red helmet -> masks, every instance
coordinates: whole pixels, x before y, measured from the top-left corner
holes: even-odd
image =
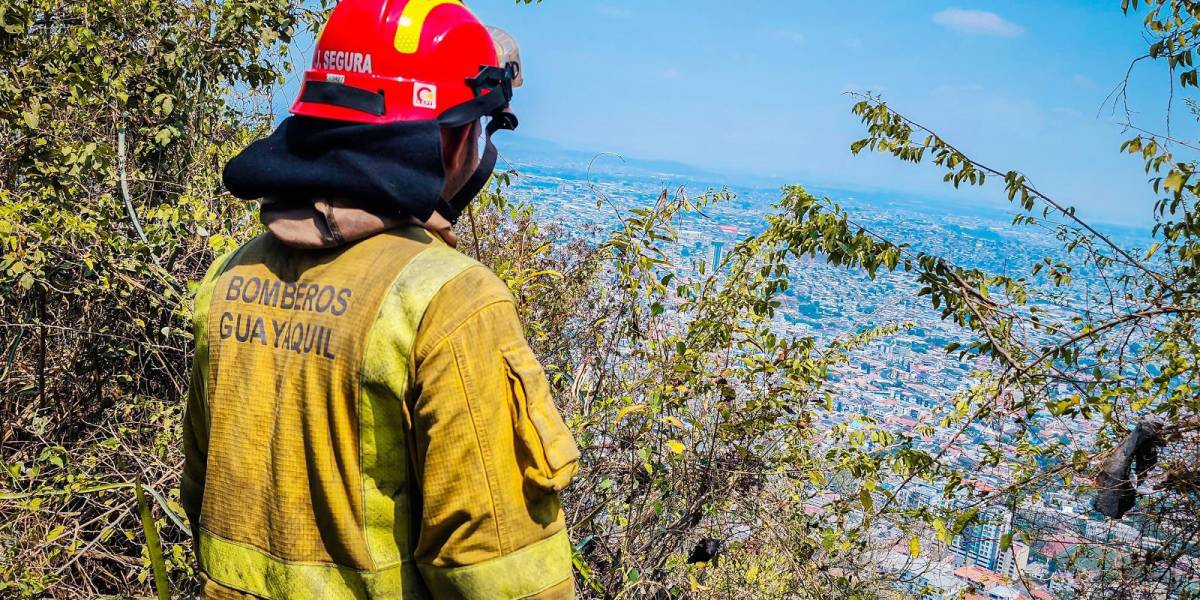
[[[519,64],[516,57],[498,57],[498,51],[510,53],[511,38],[496,29],[496,38],[460,0],[342,0],[334,9],[316,45],[312,66],[305,74],[301,92],[290,112],[302,116],[372,124],[439,119],[447,110],[499,91],[504,97],[476,103],[475,117],[498,113],[507,106],[514,83],[519,84]]]

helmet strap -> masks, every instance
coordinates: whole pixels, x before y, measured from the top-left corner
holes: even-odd
[[[386,111],[385,99],[382,93],[377,93],[340,83],[324,81],[307,81],[298,101],[302,102],[326,104],[350,109],[377,116],[383,116]]]

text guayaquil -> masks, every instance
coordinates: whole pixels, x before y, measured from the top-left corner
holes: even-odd
[[[255,314],[251,308],[248,313],[225,311],[220,317],[218,328],[220,340],[233,339],[240,343],[257,344],[300,354],[309,354],[332,360],[336,357],[332,346],[333,328],[310,322],[299,313],[283,320]],[[348,311],[352,290],[318,283],[295,283],[255,277],[232,276],[224,295],[226,301],[291,311],[340,317]]]

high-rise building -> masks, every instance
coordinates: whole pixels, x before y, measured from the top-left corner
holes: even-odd
[[[904,507],[911,509],[915,509],[936,507],[939,503],[937,493],[932,487],[927,484],[919,482],[910,482],[903,489],[899,490],[898,496]]]
[[[968,526],[954,540],[951,546],[951,550],[963,565],[972,565],[996,572],[1000,557],[1000,539],[1002,535],[1001,527],[998,519],[989,519],[986,514],[981,516],[981,521]]]

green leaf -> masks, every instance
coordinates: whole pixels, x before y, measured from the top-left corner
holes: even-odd
[[[0,492],[0,500],[20,500],[28,498],[36,498],[40,500],[40,497],[59,496],[66,495],[73,492],[63,489],[52,489],[30,492]],[[132,487],[132,484],[121,482],[87,487],[76,490],[72,493],[87,494],[107,491],[115,489]],[[9,469],[15,476],[20,470],[21,463],[13,464]]]
[[[953,537],[950,531],[946,527],[945,520],[941,518],[936,518],[933,522],[933,527],[937,535],[938,540],[944,544],[948,544],[952,541]]]
[[[159,600],[170,600],[166,566],[156,525],[152,516],[149,503],[145,497],[144,491],[140,482],[134,482],[135,496],[138,504],[140,517],[145,537],[147,551],[154,575],[154,584]]]
[[[745,579],[747,583],[754,583],[757,579],[759,572],[759,567],[755,564],[748,569],[745,574]]]
[[[865,512],[870,513],[873,509],[873,499],[870,491],[864,488],[860,490],[859,495],[860,501]]]
[[[1166,191],[1177,191],[1182,188],[1185,180],[1183,173],[1177,170],[1173,170],[1163,179],[1162,188]]]
[[[614,427],[618,425],[623,418],[628,415],[635,412],[643,412],[649,407],[645,404],[634,404],[621,408],[617,413],[614,422]]]
[[[51,529],[46,535],[45,540],[46,542],[50,542],[60,537],[65,529],[64,525],[60,524]]]
[[[603,593],[603,589],[591,570],[578,548],[572,548],[572,562],[576,571],[587,585],[596,592]]]

